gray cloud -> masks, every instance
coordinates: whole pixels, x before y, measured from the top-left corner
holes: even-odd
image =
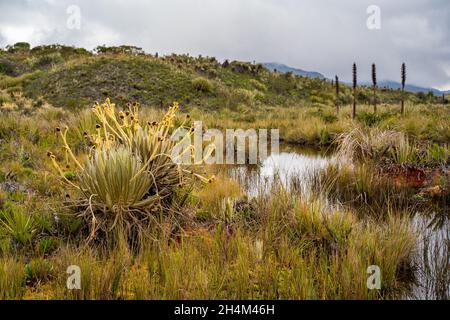
[[[169,53],[173,52],[209,55],[222,58],[263,61],[275,61],[309,70],[319,71],[330,77],[337,73],[344,80],[349,80],[352,61],[358,62],[360,78],[367,81],[370,77],[370,66],[372,62],[377,63],[379,79],[398,79],[401,62],[406,61],[408,69],[408,82],[424,86],[431,86],[450,89],[450,3],[446,0],[403,0],[399,1],[377,0],[303,0],[153,0],[149,1],[127,0],[100,0],[96,1],[74,0],[26,0],[12,1],[0,0],[0,47],[19,41],[28,41],[33,45],[59,43],[86,47],[91,49],[100,44],[112,45],[131,44],[142,47],[149,52]],[[373,3],[381,8],[381,30],[368,30],[366,26],[366,8]],[[81,8],[81,30],[71,30],[66,27],[67,7],[73,4]]]

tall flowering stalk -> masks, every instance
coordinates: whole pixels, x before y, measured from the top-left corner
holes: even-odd
[[[372,79],[373,97],[373,102],[374,112],[376,115],[377,111],[377,81],[376,70],[376,66],[374,62],[372,65]]]
[[[353,63],[352,72],[352,78],[353,96],[353,101],[352,116],[353,120],[356,116],[356,99],[357,81],[357,68],[356,63]]]
[[[405,63],[402,63],[401,70],[401,114],[404,114],[404,91],[406,79],[406,67]]]
[[[335,77],[335,82],[336,98],[336,103],[335,101],[336,108],[336,112],[339,113],[339,108],[340,96],[340,92],[339,79],[337,75]]]

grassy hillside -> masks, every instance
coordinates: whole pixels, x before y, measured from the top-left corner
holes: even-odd
[[[212,109],[224,108],[235,109],[242,105],[256,107],[263,105],[276,106],[304,105],[309,106],[333,105],[335,101],[335,90],[331,81],[296,76],[291,73],[282,74],[265,69],[262,65],[236,61],[220,63],[213,57],[192,57],[188,55],[173,55],[160,57],[143,53],[140,49],[132,47],[115,47],[111,48],[99,47],[94,53],[81,49],[55,45],[32,48],[16,46],[0,52],[0,87],[10,93],[19,91],[24,93],[26,97],[45,100],[55,106],[72,109],[90,105],[95,101],[101,101],[107,96],[119,104],[131,101],[138,101],[147,106],[165,106],[175,100],[184,105]],[[378,97],[379,103],[393,103],[399,100],[399,90],[379,89]],[[360,104],[368,104],[372,94],[370,88],[360,87],[357,98]],[[341,104],[351,103],[351,89],[341,84]],[[422,103],[433,98],[422,94],[408,94],[408,100]]]
[[[157,55],[146,54],[139,48],[126,46],[118,47],[98,47],[93,53],[83,49],[55,45],[31,48],[25,44],[17,44],[0,52],[0,110],[36,110],[47,104],[67,110],[77,110],[92,106],[95,101],[103,101],[107,96],[121,108],[127,103],[136,101],[148,108],[164,109],[174,101],[180,102],[182,112],[189,112],[204,120],[206,124],[221,128],[225,126],[245,128],[250,127],[279,128],[282,140],[300,144],[329,145],[336,136],[355,127],[355,123],[351,119],[352,88],[341,83],[339,99],[337,101],[335,85],[329,80],[297,76],[291,73],[271,72],[259,64],[235,61],[221,63],[212,57],[194,57],[174,54],[162,57]],[[369,127],[374,126],[402,131],[413,139],[428,140],[441,143],[450,141],[450,135],[446,120],[448,108],[442,108],[442,98],[422,93],[405,93],[406,116],[399,115],[400,91],[383,88],[377,89],[378,113],[373,115],[371,103],[373,98],[372,88],[362,86],[357,88],[357,124]],[[340,113],[336,114],[335,102],[340,104]]]

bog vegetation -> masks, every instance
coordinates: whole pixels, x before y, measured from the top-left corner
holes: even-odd
[[[94,52],[56,45],[32,48],[19,43],[0,52],[0,299],[385,299],[401,297],[417,276],[413,256],[421,241],[410,219],[418,208],[428,208],[437,200],[442,208],[448,207],[449,193],[450,120],[449,105],[433,96],[377,87],[375,65],[372,87],[358,87],[354,65],[354,85],[346,86],[336,77],[334,82],[267,71],[262,65],[235,61],[220,63],[215,58],[184,55],[150,55],[135,47],[100,47]],[[202,120],[208,128],[279,128],[282,142],[330,148],[338,159],[309,177],[312,194],[302,192],[293,181],[286,185],[277,180],[268,191],[254,196],[217,166],[181,166],[172,162],[171,151],[180,146],[168,137],[179,128],[191,128],[192,120]],[[371,265],[380,266],[383,287],[379,290],[368,290],[366,269]],[[66,268],[77,264],[81,269],[81,290],[68,290]],[[449,274],[445,270],[439,273],[442,284],[438,297],[449,298]],[[405,76],[405,66],[401,66],[401,77]]]

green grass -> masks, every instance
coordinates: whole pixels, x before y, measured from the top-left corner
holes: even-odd
[[[26,96],[36,99],[41,96],[55,106],[76,109],[87,106],[108,96],[120,103],[124,101],[138,101],[147,106],[169,105],[173,100],[188,106],[212,110],[224,107],[234,108],[238,106],[234,95],[243,95],[235,90],[245,90],[253,93],[249,105],[289,106],[303,104],[318,106],[334,106],[334,89],[329,81],[270,72],[260,65],[237,61],[233,61],[227,66],[210,57],[193,57],[173,54],[163,57],[133,53],[124,49],[103,51],[96,55],[81,49],[59,46],[49,46],[36,49],[7,52],[0,52],[0,88],[24,92]],[[400,96],[399,91],[383,89],[379,91],[379,105],[398,103]],[[362,106],[368,102],[371,95],[370,88],[359,87],[359,102]],[[341,105],[349,104],[351,100],[351,89],[342,84],[341,89]],[[417,104],[428,102],[417,95],[407,93],[407,101]],[[379,116],[369,116],[362,120],[373,124]]]
[[[421,166],[429,170],[448,166],[450,135],[448,107],[422,101],[414,94],[407,94],[406,115],[399,115],[399,92],[380,89],[378,115],[373,115],[371,106],[363,105],[371,89],[360,88],[357,120],[351,120],[351,90],[343,85],[341,89],[341,107],[338,115],[334,106],[334,89],[329,82],[269,72],[257,65],[243,62],[218,63],[214,58],[173,55],[162,57],[129,53],[93,54],[69,48],[48,47],[38,50],[0,53],[0,106],[2,115],[0,125],[0,299],[390,299],[400,297],[412,273],[411,256],[416,248],[416,236],[409,216],[417,209],[417,190],[401,187],[382,172],[382,165]],[[158,211],[138,212],[129,204],[147,197],[148,183],[129,185],[148,159],[134,161],[137,153],[148,156],[149,140],[139,138],[125,151],[116,151],[90,158],[97,125],[104,125],[84,107],[111,96],[118,110],[125,111],[126,102],[140,101],[143,105],[139,118],[142,125],[164,116],[166,106],[176,100],[181,103],[181,113],[172,119],[175,126],[192,123],[187,118],[203,121],[205,128],[279,128],[281,141],[314,146],[337,148],[340,162],[311,176],[315,192],[311,198],[277,184],[266,194],[250,199],[238,182],[222,174],[208,186],[193,180],[166,190],[168,195]],[[109,231],[117,219],[129,224],[136,218],[144,220],[146,240],[136,246],[127,241],[125,230],[118,228],[116,246],[103,246],[101,237],[86,243],[89,227],[87,219],[107,217]],[[377,264],[382,270],[382,287],[380,291],[366,289],[367,268]],[[82,269],[81,290],[66,290],[67,268],[76,264]],[[50,150],[61,167],[63,177],[59,177],[47,155]],[[67,182],[77,184],[85,177],[84,194],[67,187]],[[55,128],[71,127],[63,144]],[[74,158],[68,163],[62,146],[70,146]],[[153,173],[159,182],[168,177],[156,168]],[[76,166],[75,160],[91,165],[85,172]],[[95,206],[85,204],[94,194],[97,199]],[[116,210],[124,203],[130,211]],[[203,168],[208,175],[218,168]],[[327,200],[335,201],[341,205],[330,206]],[[439,185],[447,189],[448,183],[444,180]],[[126,141],[122,135],[117,141]]]
[[[88,117],[47,107],[30,114],[11,113],[0,122],[0,131],[3,135],[2,172],[22,172],[24,154],[29,154],[30,164],[36,174],[26,175],[8,174],[4,181],[15,181],[23,190],[5,194],[7,201],[15,200],[16,217],[5,225],[0,226],[2,248],[0,259],[5,267],[0,270],[0,288],[4,298],[49,299],[172,299],[191,298],[214,299],[327,299],[353,298],[374,299],[395,297],[402,286],[400,279],[403,275],[415,242],[415,237],[408,224],[408,215],[395,206],[380,206],[378,215],[362,215],[356,207],[330,208],[320,199],[308,200],[277,186],[266,196],[249,201],[237,183],[223,175],[207,187],[195,183],[194,190],[186,199],[182,193],[174,199],[177,206],[164,214],[155,216],[148,230],[149,240],[137,250],[130,250],[123,244],[115,248],[84,244],[86,224],[74,215],[76,208],[67,207],[68,199],[76,199],[76,193],[68,191],[57,177],[46,155],[47,150],[59,151],[61,144],[53,128],[66,124],[80,132],[93,127]],[[383,271],[383,289],[378,292],[366,289],[366,268],[372,264],[378,264]],[[67,266],[77,264],[82,268],[82,291],[72,291],[65,288]],[[357,183],[355,194],[367,193],[368,203],[379,201],[371,189],[376,180],[370,178]],[[68,143],[78,145],[74,152],[80,159],[89,150],[81,133],[67,135]],[[270,113],[263,125],[273,121],[292,123],[299,114],[290,109],[285,109],[282,114]],[[26,263],[17,258],[24,254],[13,245],[18,238],[26,246],[30,260]],[[159,110],[143,110],[141,122],[161,116]],[[227,118],[228,124],[244,123],[242,119]],[[207,113],[203,119],[210,122],[213,116]],[[306,111],[301,117],[317,117]],[[19,153],[14,141],[19,141],[22,147]],[[353,183],[350,177],[342,186]],[[31,122],[36,130],[30,133]],[[9,212],[3,203],[2,211]],[[262,121],[258,113],[255,119]],[[196,117],[196,110],[190,116]]]
[[[30,244],[34,234],[36,230],[35,227],[33,217],[25,212],[22,208],[14,205],[6,206],[5,210],[0,211],[0,224],[5,232],[15,241],[24,246]]]
[[[393,296],[400,286],[398,276],[407,261],[416,240],[405,218],[390,215],[385,221],[360,222],[351,211],[335,211],[323,216],[324,205],[319,201],[308,203],[279,189],[258,204],[257,227],[247,227],[241,222],[219,224],[208,230],[196,227],[193,232],[182,234],[178,240],[172,239],[167,233],[173,221],[165,220],[166,227],[157,231],[159,242],[149,242],[136,257],[128,251],[105,252],[72,245],[62,248],[58,253],[45,260],[35,259],[26,266],[20,264],[8,270],[9,274],[4,280],[18,283],[18,290],[30,290],[30,286],[50,298],[57,299],[267,299],[374,299]],[[65,290],[65,268],[73,263],[81,267],[82,273],[82,291]],[[381,292],[367,290],[365,269],[372,264],[379,265],[382,271],[383,285]],[[21,273],[28,281],[28,287],[18,278],[11,277]]]
[[[24,271],[23,264],[16,259],[11,257],[0,257],[0,299],[4,300],[9,299],[19,299],[23,298],[25,290],[25,275]]]

